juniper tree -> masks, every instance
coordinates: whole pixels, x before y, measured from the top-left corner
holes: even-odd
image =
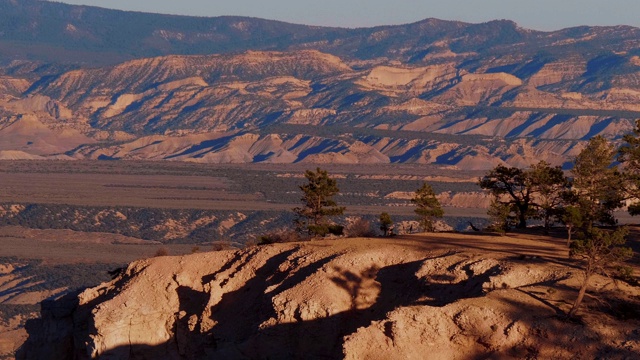
[[[482,189],[488,189],[494,197],[494,201],[501,202],[506,205],[510,205],[509,208],[515,210],[517,221],[516,227],[521,228],[525,228],[527,224],[527,218],[532,215],[532,193],[533,189],[530,177],[521,169],[514,167],[509,168],[502,165],[499,165],[478,181]]]
[[[508,206],[509,210],[514,213],[517,228],[526,228],[528,219],[533,218],[544,219],[545,229],[550,227],[554,217],[558,215],[558,210],[563,201],[563,193],[568,187],[569,182],[560,167],[552,167],[543,160],[528,169],[524,170],[519,168],[500,165],[488,172],[479,182],[479,186],[490,191],[496,201]]]
[[[440,218],[444,216],[444,212],[431,186],[425,182],[421,188],[417,189],[411,201],[416,207],[414,211],[418,216],[420,225],[424,231],[433,232],[434,230],[433,218]]]
[[[332,197],[338,194],[339,190],[336,180],[330,177],[327,171],[323,170],[318,167],[315,172],[310,170],[305,171],[305,177],[308,182],[300,187],[303,193],[301,200],[303,206],[292,209],[296,215],[296,223],[299,229],[305,229],[311,235],[318,235],[323,236],[329,232],[330,228],[326,217],[342,215],[344,213],[345,207],[338,206]]]

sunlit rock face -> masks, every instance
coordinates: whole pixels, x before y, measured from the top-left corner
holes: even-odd
[[[568,309],[580,281],[580,272],[574,267],[563,265],[566,249],[563,242],[531,240],[520,238],[445,234],[396,239],[345,239],[254,247],[245,250],[213,252],[177,257],[160,257],[132,263],[111,282],[43,304],[42,319],[32,321],[26,326],[30,337],[18,354],[19,359],[106,358],[110,359],[313,358],[383,359],[394,358],[421,358],[428,353],[436,358],[465,359],[474,356],[569,358],[622,357],[640,350],[637,319],[618,320],[608,313],[591,308],[582,312],[583,323],[567,322],[557,315]],[[623,283],[613,292],[605,278],[597,276],[593,290],[612,301],[634,301],[638,289]],[[595,298],[589,306],[598,306]]]

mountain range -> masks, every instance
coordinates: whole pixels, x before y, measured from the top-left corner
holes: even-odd
[[[541,159],[567,166],[589,138],[601,134],[615,141],[633,129],[635,119],[640,115],[640,29],[629,27],[576,27],[553,32],[530,31],[505,20],[477,24],[429,19],[412,24],[355,29],[328,28],[241,17],[204,18],[127,12],[33,0],[0,0],[0,158],[111,159],[177,160],[210,163],[266,162],[279,163],[426,163],[468,169],[487,169],[499,164],[526,166]]]

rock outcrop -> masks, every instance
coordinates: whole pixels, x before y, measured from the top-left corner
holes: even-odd
[[[378,359],[409,358],[464,359],[489,356],[503,358],[626,358],[640,354],[639,319],[620,321],[598,309],[595,303],[583,314],[583,323],[565,322],[558,316],[570,305],[564,300],[575,295],[576,270],[557,261],[563,256],[562,245],[518,239],[448,235],[432,237],[412,237],[394,240],[356,239],[277,245],[176,257],[163,257],[135,262],[113,281],[42,305],[42,318],[28,323],[29,339],[18,354],[21,359],[105,358],[114,359],[163,358],[167,359],[316,358]],[[623,286],[614,292],[608,291],[609,281],[598,278],[594,285],[601,298],[613,297],[626,303],[637,295],[637,288]]]

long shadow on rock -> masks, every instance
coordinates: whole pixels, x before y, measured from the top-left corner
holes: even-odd
[[[203,357],[206,353],[206,349],[215,348],[215,342],[212,336],[202,332],[201,325],[202,322],[200,316],[205,309],[210,295],[181,285],[177,290],[179,301],[179,311],[175,326],[175,335],[178,353],[182,356],[195,357]]]
[[[330,257],[320,260],[299,269],[292,274],[287,271],[280,271],[280,265],[299,249],[295,248],[276,255],[267,260],[243,286],[236,290],[223,295],[219,303],[211,308],[212,320],[217,324],[211,331],[216,338],[224,342],[230,342],[243,341],[254,335],[259,330],[258,325],[276,315],[272,303],[272,297],[279,293],[288,289],[303,281],[307,277],[314,273],[335,257]],[[271,286],[277,287],[268,291]]]
[[[263,314],[272,312],[271,298],[265,295],[266,290],[272,284],[267,280],[277,271],[279,266],[298,249],[290,249],[274,256],[267,260],[263,266],[257,269],[243,286],[236,290],[224,294],[219,302],[211,308],[212,320],[216,324],[211,331],[217,342],[236,342],[245,340],[255,333],[260,322],[264,318]],[[227,278],[221,282],[222,287],[226,286]],[[207,279],[215,279],[215,277],[207,276]]]
[[[203,285],[215,280],[223,273],[230,270],[235,266],[235,268],[232,273],[229,274],[226,279],[221,282],[221,286],[223,286],[232,278],[244,268],[259,251],[256,249],[248,249],[250,250],[238,251],[235,253],[233,258],[228,261],[217,271],[211,274],[203,276],[201,280]]]
[[[262,283],[256,292],[255,283],[248,284],[222,301],[228,302],[215,311],[219,313],[227,309],[234,309],[234,303],[246,301],[236,313],[226,315],[226,320],[219,316],[215,319],[220,322],[213,330],[218,338],[230,334],[243,334],[239,337],[225,339],[225,349],[218,349],[228,358],[281,359],[339,359],[343,357],[342,345],[344,337],[357,331],[358,328],[369,325],[373,322],[385,319],[388,313],[399,307],[418,305],[443,306],[463,298],[483,296],[482,284],[497,272],[497,266],[475,276],[467,281],[455,284],[430,284],[423,279],[417,278],[416,274],[423,264],[423,260],[385,267],[376,272],[375,278],[380,290],[379,295],[374,305],[363,309],[352,306],[350,310],[333,315],[308,321],[301,321],[259,328],[260,319],[274,311],[268,298],[263,298],[261,304],[248,301],[269,286],[257,277],[256,281]],[[352,296],[356,296],[361,291],[367,291],[362,283],[370,277],[367,271],[361,276],[346,270],[339,276],[332,280]],[[238,329],[239,316],[243,318],[244,329]],[[252,294],[248,300],[242,300],[242,294]],[[244,319],[247,315],[252,318],[248,321]],[[278,258],[274,256],[273,261],[278,262]],[[255,311],[248,315],[246,311]]]
[[[368,326],[374,321],[384,320],[389,312],[401,307],[419,305],[444,306],[460,299],[478,297],[484,294],[482,284],[499,271],[497,266],[489,269],[465,282],[454,284],[430,284],[426,281],[418,278],[416,274],[423,264],[424,260],[390,266],[380,269],[375,277],[380,289],[380,293],[373,306],[363,309],[352,308],[351,310],[323,318],[286,324],[279,324],[262,330],[242,347],[244,354],[252,358],[277,359],[339,359],[344,357],[342,347],[344,337],[355,332],[361,327]],[[333,280],[353,297],[357,292],[366,290],[360,283],[368,277],[367,272],[360,277],[346,270],[342,276]]]
[[[330,316],[308,321],[299,321],[292,323],[281,324],[261,329],[245,342],[237,347],[238,351],[234,357],[244,356],[261,359],[339,359],[343,357],[343,337],[356,331],[359,327],[368,325],[373,321],[383,319],[387,313],[397,307],[412,304],[420,297],[418,288],[423,286],[416,281],[415,272],[421,267],[422,261],[391,266],[381,269],[375,279],[381,284],[381,292],[374,306],[364,309],[356,308]],[[365,290],[361,285],[363,278],[345,269],[340,276],[334,277],[333,281],[351,295],[355,296],[357,292]]]
[[[73,336],[74,326],[73,313],[78,307],[79,303],[78,296],[81,291],[77,291],[66,295],[54,301],[43,301],[41,304],[41,318],[28,320],[25,325],[28,337],[24,344],[18,349],[15,355],[17,359],[62,359],[71,358],[74,351],[74,341]],[[55,325],[55,333],[49,333],[48,329]]]
[[[497,266],[477,274],[468,269],[470,280],[453,284],[429,283],[426,279],[415,276],[427,259],[389,266],[379,269],[373,267],[359,275],[345,268],[330,280],[353,298],[369,291],[379,294],[372,305],[367,307],[355,299],[350,310],[312,320],[303,320],[301,316],[293,316],[299,321],[269,325],[272,318],[278,318],[272,302],[273,297],[299,284],[331,262],[337,255],[323,258],[299,268],[295,264],[299,261],[293,256],[299,249],[293,248],[274,255],[256,270],[240,269],[238,262],[246,263],[244,257],[250,258],[252,253],[246,253],[229,261],[220,271],[205,277],[209,281],[227,279],[216,279],[225,271],[230,270],[233,276],[239,276],[241,272],[256,272],[239,288],[223,295],[219,302],[210,309],[213,328],[203,333],[199,314],[205,313],[209,294],[184,287],[177,288],[180,305],[176,333],[178,353],[169,354],[181,358],[204,359],[210,358],[241,359],[343,359],[343,338],[361,327],[368,326],[374,321],[384,320],[389,312],[400,307],[416,305],[443,306],[463,298],[483,296],[482,284],[498,271]],[[106,300],[112,294],[105,294],[81,309],[74,303],[73,310],[64,312],[71,328],[84,327],[83,334],[95,331],[90,320],[90,311],[98,302]],[[155,346],[134,345],[109,350],[110,354],[122,355],[126,358],[148,358],[168,351],[175,343]],[[71,357],[86,358],[86,350],[81,354],[80,337],[70,344],[66,336],[64,349],[76,345]],[[32,346],[39,343],[34,331],[29,331]],[[38,358],[37,354],[44,355],[44,350],[38,353],[31,352],[26,358]],[[316,309],[319,314],[331,309]]]
[[[81,359],[90,358],[87,354],[87,344],[91,343],[89,335],[98,333],[92,320],[92,311],[97,305],[114,297],[119,291],[136,273],[124,274],[113,284],[111,292],[103,288],[98,296],[86,304],[80,305],[78,296],[85,290],[81,289],[67,294],[58,299],[45,300],[41,304],[41,314],[40,318],[30,320],[24,325],[29,337],[16,353],[16,359],[68,359],[72,358]],[[145,268],[137,269],[140,273]]]

